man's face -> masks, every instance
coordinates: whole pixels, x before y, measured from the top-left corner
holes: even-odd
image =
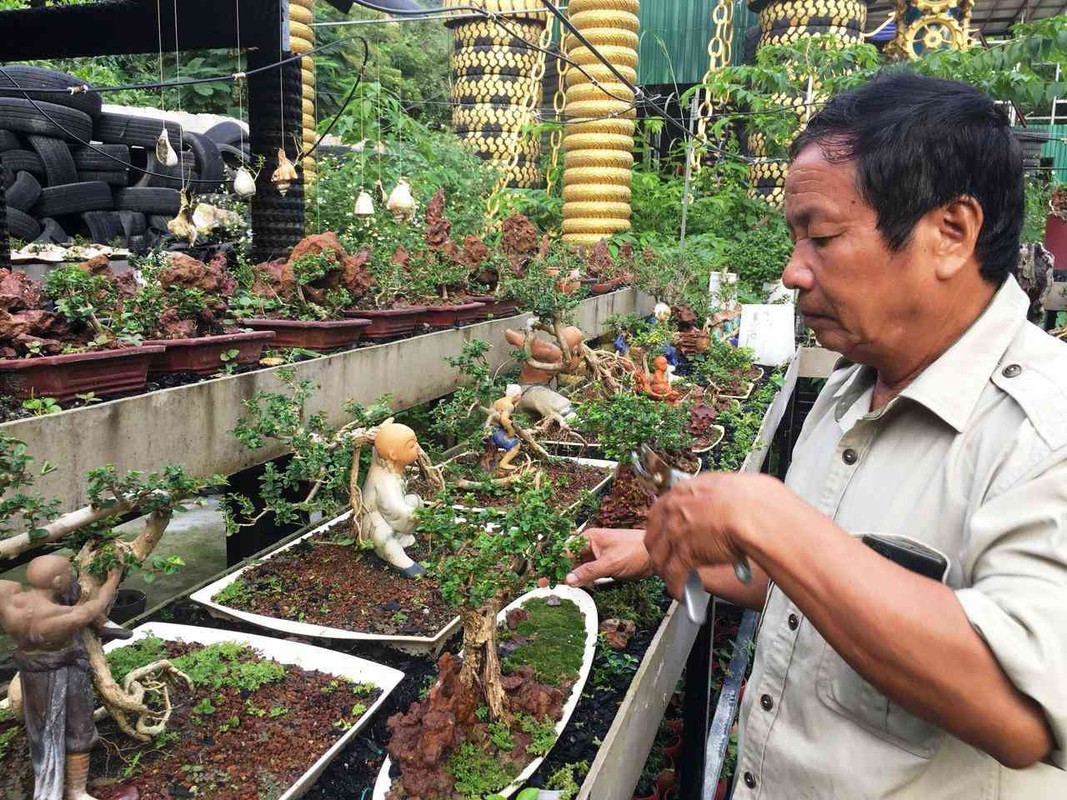
[[[792,163],[785,185],[785,215],[794,239],[794,250],[781,278],[787,287],[799,289],[799,309],[821,344],[860,363],[876,363],[897,349],[924,318],[937,290],[924,235],[924,220],[920,220],[910,242],[896,254],[890,252],[876,227],[877,213],[864,199],[857,188],[854,162],[827,162],[819,146],[806,147]]]

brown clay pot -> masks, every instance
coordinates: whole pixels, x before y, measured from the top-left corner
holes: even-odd
[[[318,321],[259,319],[242,320],[241,324],[256,330],[267,330],[274,331],[276,335],[272,343],[274,347],[286,347],[301,348],[318,351],[328,351],[354,344],[360,339],[364,329],[371,324],[369,320],[362,318],[340,320]]]
[[[0,392],[21,399],[33,397],[50,397],[59,402],[72,400],[77,395],[91,392],[100,395],[134,392],[144,388],[147,378],[149,365],[153,358],[164,351],[164,347],[158,345],[125,348],[114,350],[19,359],[0,359]]]
[[[478,314],[485,305],[480,302],[470,302],[451,305],[446,304],[432,305],[428,306],[422,315],[422,322],[433,328],[445,328],[474,321],[478,318]]]
[[[656,796],[658,800],[666,800],[675,789],[677,783],[676,772],[672,769],[666,769],[657,776],[656,783]]]
[[[414,333],[426,309],[426,306],[409,306],[400,308],[368,310],[357,310],[345,312],[346,317],[361,318],[369,320],[371,324],[364,329],[362,334],[363,338],[371,341],[382,342],[402,337]]]
[[[1067,223],[1050,213],[1047,218],[1044,239],[1045,247],[1055,256],[1055,264],[1058,271],[1064,269],[1067,264]]]
[[[223,335],[171,340],[147,340],[144,345],[160,345],[166,347],[164,351],[153,357],[149,367],[149,373],[168,373],[187,372],[199,374],[211,374],[220,370],[224,364],[222,357],[227,351],[236,349],[238,353],[234,361],[242,365],[255,364],[260,358],[264,349],[275,337],[274,331],[251,331]]]

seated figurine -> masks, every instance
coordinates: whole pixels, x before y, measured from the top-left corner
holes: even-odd
[[[491,457],[499,450],[503,450],[504,454],[495,465],[495,471],[513,470],[517,468],[511,463],[520,450],[521,444],[512,421],[512,415],[516,409],[516,405],[522,395],[522,388],[516,384],[509,384],[504,396],[493,403],[486,424],[491,432],[487,442]]]
[[[416,524],[415,512],[423,505],[419,495],[406,492],[405,468],[418,460],[420,449],[415,432],[407,426],[396,423],[386,423],[381,426],[376,434],[371,465],[363,485],[361,516],[359,521],[361,537],[370,539],[378,556],[409,578],[425,573],[425,569],[407,555],[404,549],[416,543],[413,534]]]
[[[679,393],[671,387],[669,376],[669,365],[665,356],[661,355],[653,359],[653,371],[646,390],[647,394],[655,399],[662,400],[671,405],[677,404],[680,399]]]
[[[523,362],[519,377],[521,395],[517,403],[517,409],[533,412],[543,419],[551,419],[565,429],[575,413],[571,401],[548,386],[552,379],[563,372],[574,373],[582,366],[581,350],[585,336],[577,327],[569,326],[562,329],[561,333],[569,351],[566,363],[561,349],[555,344],[536,337],[532,331],[507,330],[504,335],[508,343],[515,347],[525,347],[528,336],[533,337],[530,341],[530,356]]]

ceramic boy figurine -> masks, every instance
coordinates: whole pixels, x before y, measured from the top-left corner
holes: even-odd
[[[114,570],[95,597],[80,605],[67,605],[74,579],[69,559],[56,555],[44,555],[31,560],[26,575],[28,590],[11,581],[0,581],[0,624],[16,644],[14,660],[19,672],[23,715],[35,777],[34,800],[94,800],[86,791],[91,750],[96,731],[93,719],[94,703],[87,653],[80,633],[86,626],[104,626],[106,613],[115,598],[122,570]]]
[[[509,384],[503,397],[494,402],[486,423],[491,432],[488,442],[489,447],[495,452],[498,448],[506,451],[496,465],[496,471],[514,470],[516,467],[510,463],[520,451],[521,443],[512,423],[512,416],[522,395],[522,388],[516,384]]]
[[[410,427],[396,423],[386,423],[380,427],[375,438],[372,462],[362,489],[361,533],[373,543],[376,554],[406,576],[411,577],[424,573],[425,569],[406,554],[404,548],[416,543],[413,534],[416,524],[415,511],[422,506],[421,497],[406,492],[405,468],[418,460],[420,449],[415,432]]]
[[[519,379],[522,391],[516,407],[538,414],[541,418],[554,420],[563,428],[574,415],[574,408],[568,399],[548,386],[551,380],[564,371],[573,372],[581,366],[581,347],[584,342],[584,334],[577,327],[569,326],[562,329],[561,335],[569,350],[565,365],[563,352],[557,345],[536,337],[531,330],[525,331],[507,330],[504,335],[508,343],[515,347],[524,347],[527,337],[533,337],[530,342],[531,357],[522,364]],[[550,365],[553,369],[543,369],[538,365]]]

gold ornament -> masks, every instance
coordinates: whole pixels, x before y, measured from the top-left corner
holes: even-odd
[[[282,148],[278,148],[278,166],[272,175],[271,181],[275,184],[280,194],[284,197],[287,193],[293,181],[298,179],[298,174],[294,165],[290,162]]]

